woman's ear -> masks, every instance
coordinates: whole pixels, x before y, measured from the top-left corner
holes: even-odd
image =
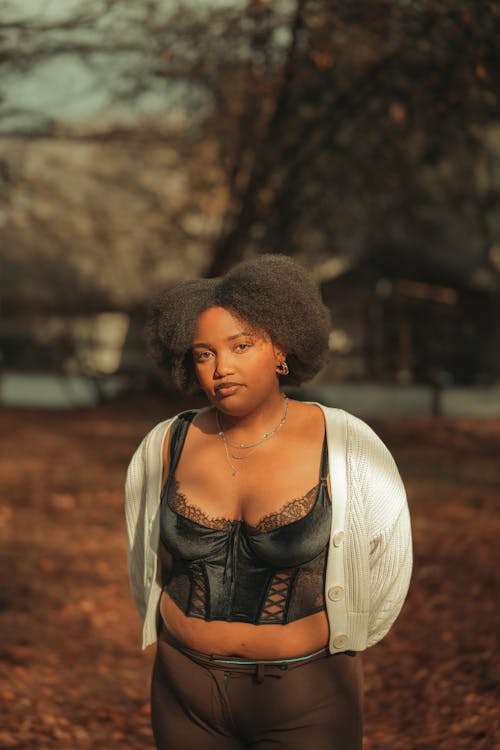
[[[276,365],[280,365],[281,363],[286,361],[286,352],[281,346],[275,345],[274,350],[274,360],[276,363]]]
[[[277,365],[286,360],[286,353],[282,347],[276,344],[274,345],[273,345],[275,360],[276,365]]]

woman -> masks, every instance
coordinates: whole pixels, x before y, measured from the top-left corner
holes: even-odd
[[[393,459],[382,442],[365,423],[341,410],[286,399],[280,386],[295,385],[316,375],[328,353],[329,316],[317,289],[300,266],[285,256],[265,255],[237,266],[223,278],[183,283],[161,295],[152,306],[146,332],[151,354],[167,378],[190,394],[201,388],[211,405],[159,423],[144,439],[129,464],[126,486],[126,514],[129,543],[129,572],[134,600],[143,620],[143,648],[158,640],[151,695],[153,733],[159,750],[263,748],[358,750],[362,743],[362,682],[361,651],[380,640],[397,617],[408,589],[412,558],[409,516],[404,490]]]

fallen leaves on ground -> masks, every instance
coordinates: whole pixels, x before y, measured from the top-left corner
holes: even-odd
[[[0,459],[1,504],[0,509],[0,552],[3,583],[0,598],[0,747],[21,750],[31,748],[153,749],[149,720],[149,677],[154,649],[141,653],[139,620],[132,606],[127,580],[123,496],[124,472],[138,441],[157,422],[184,407],[156,398],[136,397],[86,411],[58,412],[8,410],[3,413]],[[500,742],[496,704],[498,684],[495,656],[498,621],[498,491],[500,484],[500,422],[496,420],[409,418],[367,419],[393,452],[406,485],[413,519],[415,566],[410,595],[392,633],[365,654],[365,750],[488,750]]]

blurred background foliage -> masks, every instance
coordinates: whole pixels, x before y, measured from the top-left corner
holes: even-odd
[[[8,748],[146,748],[151,742],[148,694],[150,659],[139,654],[138,631],[125,580],[125,536],[121,522],[125,468],[141,437],[160,419],[197,404],[165,391],[146,354],[141,332],[152,294],[181,280],[222,273],[243,258],[266,252],[288,252],[313,274],[332,313],[329,365],[301,396],[343,408],[370,421],[394,455],[405,482],[412,511],[415,557],[414,581],[399,623],[380,651],[369,649],[365,661],[366,750],[484,750],[499,746],[495,671],[498,532],[499,420],[500,401],[500,2],[492,0],[0,0],[0,406],[7,407],[0,417],[0,555],[6,575],[1,595],[0,746]],[[47,407],[85,407],[113,399],[95,409],[46,412]]]
[[[62,372],[99,378],[119,373],[131,388],[150,385],[153,377],[145,360],[141,334],[146,307],[154,291],[183,279],[222,273],[239,260],[266,251],[292,254],[314,274],[332,311],[331,360],[322,381],[449,385],[497,385],[500,372],[500,4],[450,0],[340,0],[142,0],[5,0],[0,3],[0,341],[4,372]]]

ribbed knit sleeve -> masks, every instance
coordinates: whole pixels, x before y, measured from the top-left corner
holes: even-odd
[[[350,449],[353,459],[351,463],[355,490],[360,496],[360,505],[363,509],[365,530],[369,547],[369,579],[370,583],[367,646],[373,645],[383,638],[398,616],[408,591],[412,567],[412,548],[410,520],[405,490],[393,457],[382,441],[367,424],[351,416],[350,421]]]
[[[399,614],[407,594],[411,575],[412,563],[412,550],[410,520],[406,503],[402,508],[392,527],[377,535],[372,541],[370,547],[371,614],[369,622],[367,647],[373,645],[385,636]]]
[[[147,604],[144,598],[144,564],[145,558],[144,551],[146,494],[147,490],[146,471],[146,437],[134,453],[127,470],[125,488],[125,513],[128,543],[128,570],[131,589],[134,602],[142,620],[144,620]]]

